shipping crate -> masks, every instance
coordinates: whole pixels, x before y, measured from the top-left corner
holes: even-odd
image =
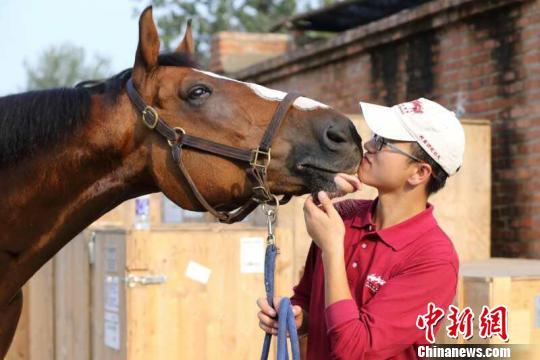
[[[262,341],[262,333],[257,324],[255,299],[264,294],[261,257],[265,233],[262,229],[248,231],[240,229],[215,233],[198,230],[180,232],[164,230],[132,231],[125,232],[97,231],[95,239],[96,249],[94,307],[93,322],[96,329],[93,346],[94,359],[210,359],[221,358],[224,351],[230,359],[252,359],[258,357]],[[277,235],[282,244],[290,243],[290,233],[281,230]]]
[[[521,353],[521,359],[540,359],[540,353],[532,353],[540,348],[540,260],[496,258],[492,258],[481,261],[464,262],[460,266],[460,276],[457,295],[454,304],[461,310],[470,307],[474,315],[473,337],[465,341],[461,335],[456,339],[450,339],[445,332],[449,322],[446,318],[437,335],[437,344],[496,344],[500,345],[509,344],[513,346],[516,353]],[[479,333],[479,319],[484,306],[492,309],[500,305],[506,306],[508,313],[508,342],[502,341],[498,335],[490,338],[480,338]]]

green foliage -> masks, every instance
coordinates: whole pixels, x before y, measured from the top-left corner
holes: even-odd
[[[154,13],[165,50],[172,50],[177,46],[184,32],[185,25],[188,19],[193,19],[193,35],[198,57],[203,64],[208,60],[210,44],[212,34],[220,31],[269,32],[272,27],[281,21],[294,15],[299,11],[304,11],[325,6],[336,0],[153,0]]]
[[[107,59],[96,55],[91,63],[85,62],[85,52],[83,48],[67,43],[59,46],[52,46],[43,51],[42,53],[34,64],[30,64],[25,61],[24,65],[27,75],[27,90],[34,90],[75,85],[78,81],[92,79],[101,79],[106,77],[109,71],[110,61]]]

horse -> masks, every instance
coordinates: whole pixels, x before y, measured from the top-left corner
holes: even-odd
[[[212,211],[224,221],[234,219],[227,212],[239,207],[244,208],[242,216],[254,208],[254,193],[289,196],[335,190],[334,177],[338,172],[355,174],[361,157],[361,139],[349,119],[329,106],[305,97],[290,96],[282,92],[228,78],[202,70],[194,59],[191,28],[189,24],[178,47],[172,52],[160,53],[160,44],[151,8],[147,7],[140,16],[138,44],[133,67],[101,82],[74,87],[35,91],[0,97],[0,187],[3,197],[0,207],[0,357],[4,357],[11,343],[20,315],[23,301],[21,288],[32,275],[83,229],[104,214],[128,199],[160,191],[182,208],[195,211]],[[260,138],[265,138],[269,150],[260,145]]]

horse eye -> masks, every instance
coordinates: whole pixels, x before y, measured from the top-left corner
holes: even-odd
[[[211,90],[207,87],[203,85],[197,85],[190,89],[188,93],[188,99],[193,100],[200,100],[206,98],[211,94]]]

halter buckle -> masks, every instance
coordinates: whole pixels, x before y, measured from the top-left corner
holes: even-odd
[[[186,134],[186,132],[183,128],[179,127],[174,127],[173,129],[176,135],[176,137],[174,141],[170,139],[167,139],[167,141],[170,147],[173,147],[182,137],[182,136]]]
[[[156,127],[159,119],[159,116],[157,112],[154,108],[150,106],[147,106],[143,109],[142,114],[142,120],[143,122],[148,128],[153,129]],[[150,114],[151,119],[147,119],[148,114],[149,116]]]
[[[269,165],[271,158],[271,148],[267,151],[263,151],[259,148],[251,150],[252,154],[252,158],[249,164],[253,167],[258,167],[263,169],[266,170]],[[261,158],[266,156],[266,159]],[[264,163],[259,163],[262,162]]]

